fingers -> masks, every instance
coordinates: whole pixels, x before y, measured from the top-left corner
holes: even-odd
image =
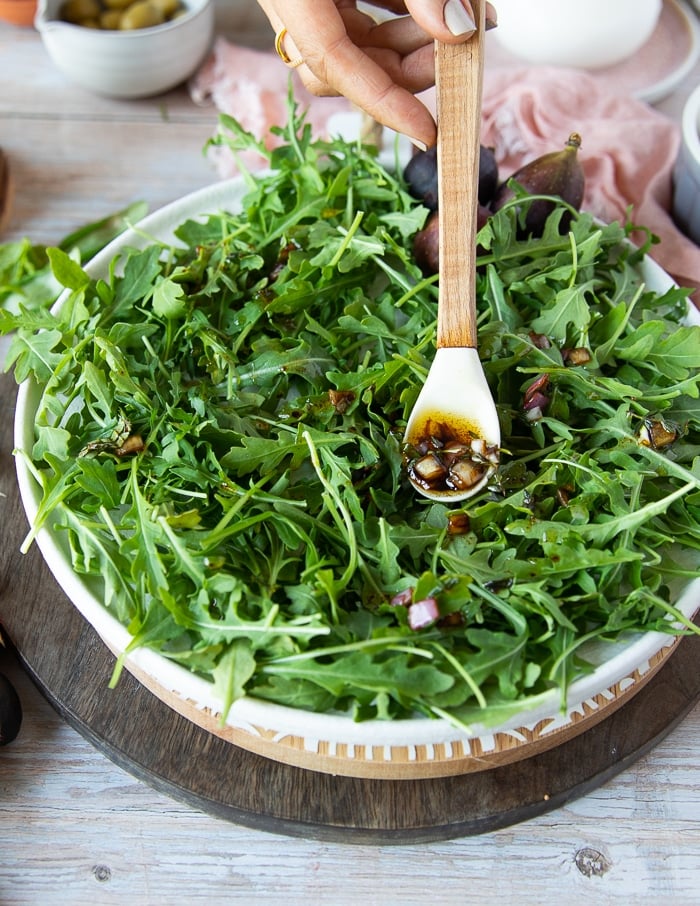
[[[299,47],[306,62],[298,71],[307,89],[316,95],[328,94],[327,87],[343,95],[382,124],[406,135],[423,148],[435,143],[435,124],[429,111],[413,94],[413,90],[419,90],[431,83],[424,73],[432,71],[433,61],[432,48],[427,46],[406,58],[377,49],[368,48],[366,52],[357,47],[346,34],[344,39],[334,45],[331,52],[321,56],[316,48]]]
[[[317,95],[341,94],[381,123],[408,136],[422,147],[435,142],[435,125],[431,114],[413,93],[432,84],[434,69],[431,40],[407,17],[401,26],[392,25],[382,31],[372,19],[356,10],[353,2],[350,6],[317,0],[259,0],[276,32],[286,26],[285,51],[291,58],[300,57],[305,61],[296,71],[307,89]],[[397,41],[399,48],[386,45],[391,40]]]
[[[341,12],[349,37],[364,53],[385,70],[396,84],[414,93],[430,87],[434,82],[435,69],[434,60],[434,42],[411,17],[405,16],[377,24],[355,9]]]
[[[407,55],[425,46],[433,47],[433,38],[411,17],[406,15],[377,23],[373,21],[367,16],[356,11],[348,10],[341,13],[349,33],[359,43],[364,46],[371,46],[391,49],[401,55]]]
[[[456,43],[467,39],[476,29],[476,22],[473,9],[469,0],[448,0],[426,3],[419,0],[406,0],[407,9],[412,16],[424,29],[436,39],[444,43]]]
[[[476,29],[475,9],[470,0],[412,0],[405,0],[405,7],[415,21],[432,37],[444,43],[457,43],[468,39]],[[486,2],[485,7],[486,27],[493,27],[497,21],[497,14],[493,4]]]
[[[370,0],[370,5],[400,15],[378,23],[356,8],[356,0],[258,0],[276,32],[286,27],[284,50],[290,58],[303,60],[297,71],[306,89],[317,96],[342,95],[386,126],[407,135],[419,145],[427,147],[435,143],[436,130],[432,115],[414,95],[434,84],[434,39],[453,44],[469,39],[475,30],[474,9],[470,0]],[[495,9],[487,2],[485,17],[495,23]]]

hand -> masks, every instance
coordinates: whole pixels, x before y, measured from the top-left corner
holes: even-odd
[[[374,0],[364,6],[373,6],[399,15],[379,22],[358,8],[357,0],[257,0],[277,33],[284,29],[283,50],[292,61],[299,59],[298,71],[304,85],[312,94],[320,96],[343,95],[382,124],[407,135],[422,148],[434,145],[436,138],[436,128],[431,112],[413,95],[435,84],[433,42],[458,43],[469,39],[475,30],[473,11],[469,0]],[[495,24],[496,15],[491,3],[486,3],[487,24]]]

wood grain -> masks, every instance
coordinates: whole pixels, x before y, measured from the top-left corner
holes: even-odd
[[[110,761],[55,712],[12,658],[0,654],[0,669],[12,677],[26,708],[21,737],[0,752],[0,902],[20,906],[73,906],[81,902],[159,906],[187,902],[279,904],[281,897],[287,906],[329,903],[340,906],[425,906],[439,888],[441,905],[452,906],[491,901],[497,889],[500,903],[515,906],[613,906],[620,904],[696,906],[700,848],[700,789],[692,760],[700,730],[700,706],[654,750],[606,784],[525,824],[452,840],[401,846],[362,844],[353,846],[262,831],[215,818],[147,785]]]
[[[434,841],[481,833],[538,816],[594,789],[651,749],[690,709],[700,690],[692,666],[700,652],[700,643],[683,643],[660,674],[623,709],[587,733],[544,754],[510,766],[475,775],[414,782],[363,780],[320,774],[291,767],[248,753],[216,738],[172,712],[127,674],[113,692],[106,689],[112,662],[103,647],[74,611],[63,609],[58,591],[53,612],[62,630],[42,640],[42,651],[37,651],[37,622],[30,619],[17,630],[14,613],[0,597],[0,612],[10,637],[18,641],[25,666],[58,712],[101,752],[151,786],[210,814],[252,828],[334,842],[401,844]],[[32,572],[41,568],[39,563],[32,563]]]
[[[476,308],[476,236],[481,110],[484,59],[483,46],[484,37],[483,4],[480,0],[479,18],[481,23],[474,37],[467,44],[449,45],[435,42],[438,139],[437,154],[439,209],[439,301],[436,342],[438,347],[477,347]]]

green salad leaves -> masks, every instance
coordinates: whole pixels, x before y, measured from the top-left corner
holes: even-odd
[[[581,213],[561,235],[562,206],[553,213],[541,239],[520,239],[517,226],[528,200],[521,196],[490,219],[479,235],[479,351],[500,412],[503,435],[502,463],[487,489],[461,506],[434,504],[417,495],[407,483],[402,450],[403,427],[433,358],[437,281],[421,276],[410,247],[427,214],[370,149],[351,142],[316,140],[293,108],[279,147],[268,152],[230,117],[222,117],[216,144],[267,154],[271,172],[244,176],[248,187],[240,211],[217,211],[180,225],[173,246],[156,241],[126,251],[104,279],[93,280],[64,250],[49,250],[53,275],[69,291],[59,312],[25,308],[0,318],[1,330],[14,333],[8,361],[19,381],[32,376],[41,387],[31,468],[44,494],[32,535],[46,522],[67,541],[74,565],[133,636],[132,647],[147,646],[216,683],[226,707],[243,694],[313,711],[347,711],[357,718],[445,717],[458,725],[493,721],[592,669],[585,644],[645,630],[692,631],[694,626],[673,608],[678,588],[700,573],[700,327],[682,324],[689,292],[674,288],[659,296],[644,285],[638,268],[645,252],[627,242],[632,226],[604,225]],[[428,600],[438,615],[416,626],[411,607]]]
[[[24,312],[50,306],[63,288],[53,274],[47,248],[25,239],[0,245],[0,319],[3,309],[17,313],[20,306]],[[110,241],[122,233],[128,226],[142,218],[148,210],[144,202],[134,202],[126,208],[98,221],[87,224],[65,237],[59,245],[59,249],[84,262],[88,261]],[[0,322],[0,330],[12,329],[11,323],[3,328]]]

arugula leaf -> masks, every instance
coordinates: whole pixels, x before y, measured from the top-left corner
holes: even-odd
[[[587,284],[570,287],[565,287],[558,292],[549,305],[541,314],[532,320],[531,327],[536,333],[540,333],[550,337],[560,345],[565,345],[569,336],[569,329],[572,325],[579,334],[586,328],[589,322],[590,311],[587,297],[592,287]]]
[[[16,313],[23,309],[25,313],[39,311],[55,301],[63,284],[54,275],[49,251],[46,247],[34,245],[26,238],[16,242],[0,245],[0,315],[5,310]],[[51,253],[56,259],[58,251],[84,264],[128,227],[137,223],[148,211],[144,202],[135,202],[125,208],[95,222],[86,225],[66,236]]]
[[[62,358],[62,353],[55,351],[62,339],[62,333],[58,330],[46,330],[35,333],[20,331],[12,338],[5,365],[8,370],[14,365],[14,373],[17,381],[21,382],[25,380],[31,375],[41,382],[48,381]]]

